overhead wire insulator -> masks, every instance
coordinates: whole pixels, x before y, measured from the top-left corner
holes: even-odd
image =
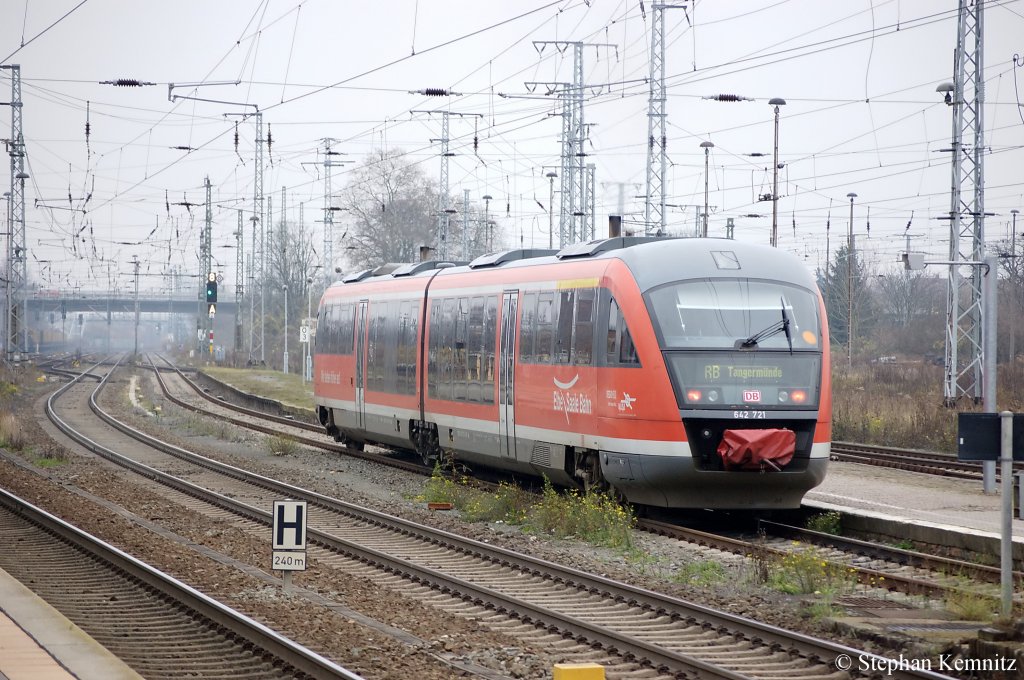
[[[752,98],[734,94],[718,94],[716,95],[704,96],[703,99],[727,102],[750,101],[756,101]]]
[[[444,88],[426,88],[418,92],[425,96],[448,96],[449,94],[448,90]]]
[[[104,84],[113,85],[117,87],[132,87],[153,86],[157,83],[142,81],[135,79],[121,78],[110,81],[101,81],[100,84]]]

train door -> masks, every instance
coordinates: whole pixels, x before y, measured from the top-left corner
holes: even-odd
[[[499,422],[499,439],[501,456],[516,458],[514,403],[514,383],[516,340],[516,321],[519,291],[504,292],[502,306],[499,353],[498,390]]]
[[[358,305],[356,320],[356,340],[355,355],[356,359],[355,374],[355,404],[358,417],[358,427],[361,431],[366,429],[365,416],[365,347],[367,331],[367,300],[361,300]]]

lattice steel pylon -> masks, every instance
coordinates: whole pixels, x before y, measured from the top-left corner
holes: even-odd
[[[648,139],[644,235],[649,235],[653,228],[658,235],[664,235],[666,230],[665,201],[665,177],[667,170],[666,130],[665,59],[664,28],[664,15],[665,5],[654,4],[651,26],[651,46],[649,88]]]
[[[323,162],[324,172],[324,213],[323,264],[324,284],[325,288],[330,285],[333,275],[334,262],[333,249],[333,215],[334,209],[332,205],[332,168],[343,164],[343,162],[331,160],[333,156],[341,155],[340,152],[333,151],[330,145],[337,140],[331,138],[323,138],[325,150],[325,157]]]
[[[23,315],[24,308],[19,306],[19,300],[25,298],[27,277],[27,258],[25,220],[25,151],[22,124],[21,74],[19,63],[0,67],[11,72],[11,136],[8,142],[8,151],[10,158],[10,194],[8,198],[7,253],[5,290],[6,294],[6,322],[5,359],[10,363],[18,353],[27,350],[27,339],[22,331],[27,331],[26,320]],[[25,339],[26,346],[22,346],[19,334]]]
[[[456,210],[449,208],[449,159],[456,154],[450,151],[449,142],[450,116],[455,115],[461,117],[473,117],[482,118],[483,114],[453,112],[445,110],[413,110],[412,113],[442,114],[442,132],[441,137],[430,141],[441,141],[441,161],[438,202],[437,229],[437,245],[435,250],[437,258],[443,260],[447,259],[449,253],[448,234],[451,216]]]
[[[940,90],[947,90],[947,102],[953,109],[952,136],[952,170],[950,220],[950,262],[981,263],[985,258],[983,156],[984,152],[983,119],[984,90],[983,81],[983,0],[959,0],[957,43],[954,61],[954,80],[952,92],[940,85]],[[950,407],[965,395],[980,403],[983,397],[984,344],[982,337],[982,273],[978,266],[952,264],[949,269],[945,356],[944,401]],[[963,141],[969,133],[972,146],[965,148]]]
[[[560,246],[565,246],[576,241],[579,233],[582,214],[584,210],[584,195],[583,144],[586,128],[584,122],[583,91],[584,80],[583,69],[583,42],[574,42],[569,44],[573,49],[573,79],[571,84],[566,87],[563,105],[563,135],[560,220]]]
[[[584,112],[584,73],[583,48],[587,46],[596,48],[617,46],[610,43],[589,43],[556,40],[552,41],[533,41],[535,47],[540,53],[546,45],[553,45],[561,51],[571,47],[573,53],[572,82],[526,82],[528,90],[543,84],[551,90],[559,88],[562,105],[562,144],[560,186],[559,247],[580,240],[587,240],[594,215],[587,215],[588,205],[586,193],[588,171],[585,167],[586,153],[583,148],[588,135]]]
[[[449,111],[441,111],[442,119],[442,132],[439,140],[441,144],[441,165],[440,170],[437,227],[437,257],[441,260],[446,260],[448,256],[448,245],[447,241],[450,213],[448,208],[449,194],[449,159],[451,155],[449,149]]]

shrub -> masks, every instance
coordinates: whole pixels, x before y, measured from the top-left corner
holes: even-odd
[[[293,440],[288,438],[277,436],[271,436],[267,442],[267,446],[271,454],[281,456],[293,455],[298,451],[299,445]]]
[[[838,511],[828,511],[809,518],[806,523],[806,528],[810,530],[833,535],[841,535],[841,513]]]
[[[564,538],[576,536],[592,544],[627,550],[633,546],[632,531],[636,521],[632,511],[617,503],[611,496],[595,492],[582,493],[572,490],[559,494],[547,479],[540,500],[532,494],[518,487],[503,482],[494,493],[471,487],[472,480],[463,474],[446,475],[439,465],[435,465],[434,472],[427,481],[419,499],[426,502],[439,502],[450,503],[470,521],[500,521],[510,524],[523,526],[525,530]]]
[[[541,501],[533,506],[527,523],[540,530],[559,537],[577,536],[591,543],[625,550],[632,546],[632,531],[637,520],[631,509],[624,507],[607,494],[591,491],[582,494],[574,489],[560,495],[546,479]]]
[[[725,581],[728,577],[726,570],[719,562],[708,560],[696,561],[684,565],[673,576],[673,580],[683,583],[705,587],[711,586]]]
[[[769,581],[773,588],[789,594],[814,594],[843,592],[852,590],[855,581],[847,568],[827,561],[810,549],[791,552],[776,558],[774,568]]]

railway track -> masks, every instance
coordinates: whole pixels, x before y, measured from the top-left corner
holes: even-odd
[[[982,479],[982,466],[981,462],[959,461],[955,455],[910,449],[877,446],[846,442],[832,442],[831,459],[837,461],[858,463],[948,477],[978,480]],[[1014,463],[1014,472],[1024,471],[1024,464]],[[1000,473],[997,465],[997,479]]]
[[[175,579],[0,488],[0,538],[6,545],[17,545],[17,551],[0,550],[0,567],[22,582],[31,583],[33,590],[134,670],[148,679],[192,677],[246,678],[274,680],[282,678],[321,678],[358,680],[358,676]],[[60,578],[40,578],[49,573]]]
[[[315,545],[310,558],[371,578],[460,615],[482,619],[497,629],[535,639],[541,636],[575,648],[578,655],[602,655],[620,674],[654,669],[663,677],[772,678],[793,676],[840,679],[848,676],[831,665],[840,654],[872,658],[860,651],[567,568],[360,507],[230,467],[162,443],[118,422],[99,408],[95,396],[106,383],[101,383],[88,399],[90,409],[110,425],[148,443],[152,450],[129,459],[94,443],[86,444],[99,454],[189,496],[194,507],[216,507],[252,522],[256,530],[265,532],[271,514],[261,509],[282,496],[310,502],[310,539]],[[897,677],[943,677],[937,674],[904,670]],[[161,466],[176,470],[178,478],[158,470]],[[71,437],[76,432],[65,423]]]
[[[977,563],[936,556],[877,543],[845,538],[776,523],[761,523],[766,536],[754,540],[698,530],[675,524],[640,518],[637,525],[640,530],[740,555],[762,554],[776,561],[798,552],[813,551],[833,569],[850,575],[861,585],[883,591],[892,591],[941,599],[970,588],[969,592],[979,597],[998,598],[999,569]],[[219,415],[240,426],[253,428],[266,433],[280,434],[280,428],[265,425],[261,420],[308,432],[318,432],[319,436],[287,435],[305,444],[349,455],[353,455],[420,474],[431,474],[431,469],[400,457],[353,451],[324,441],[322,429],[318,426],[232,404],[200,387],[172,365],[167,362],[166,370],[179,377],[187,386],[212,404],[238,412],[238,418]],[[176,404],[195,411],[210,413],[174,396],[168,388],[155,364],[150,364],[156,372],[164,394]],[[1014,578],[1024,583],[1024,573],[1016,572]]]

